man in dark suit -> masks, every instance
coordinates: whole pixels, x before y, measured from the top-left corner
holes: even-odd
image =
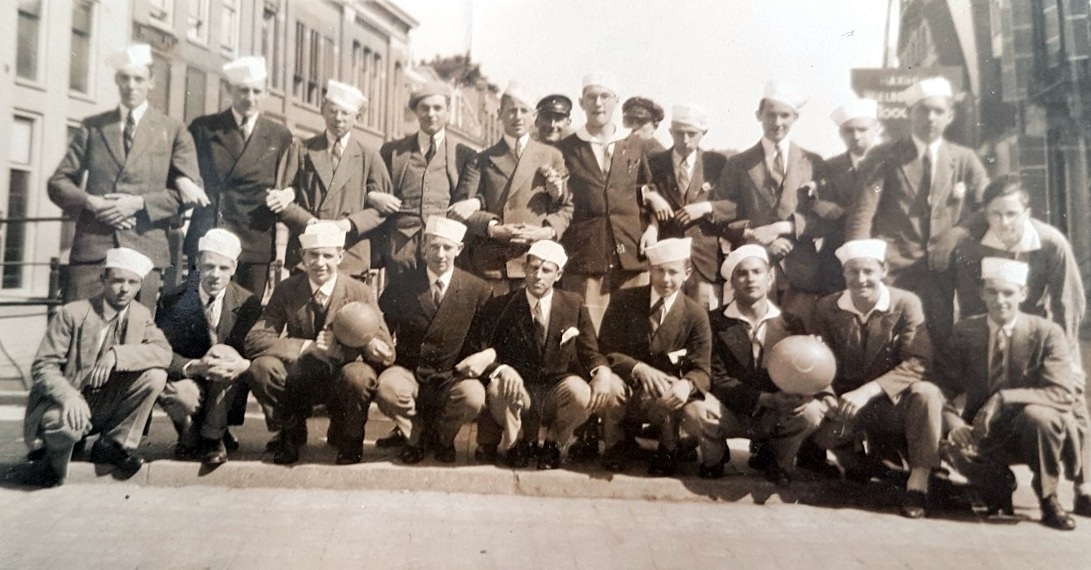
[[[485,405],[485,388],[477,378],[482,369],[474,371],[459,368],[472,364],[461,360],[470,354],[470,334],[478,324],[482,310],[492,295],[488,284],[455,266],[455,260],[461,251],[466,227],[457,221],[438,216],[429,216],[425,229],[425,267],[402,274],[388,282],[378,302],[392,334],[398,339],[399,348],[395,364],[379,375],[376,402],[383,413],[394,420],[398,430],[407,438],[399,458],[406,464],[419,463],[430,449],[441,462],[450,463],[456,460],[454,440],[462,426],[476,419]]]
[[[531,243],[542,240],[560,240],[571,220],[573,208],[572,199],[565,187],[566,172],[563,157],[557,149],[533,140],[530,135],[535,112],[530,98],[518,84],[512,82],[502,95],[498,115],[505,132],[497,143],[478,154],[467,165],[459,182],[458,199],[478,198],[484,206],[465,220],[472,238],[468,243],[469,255],[465,265],[468,270],[489,282],[497,295],[505,294],[522,285],[525,276],[523,272],[526,251]]]
[[[227,461],[228,415],[240,386],[239,380],[251,362],[242,357],[246,335],[261,314],[261,300],[232,280],[242,248],[239,238],[222,228],[212,228],[199,241],[197,247],[196,274],[183,286],[163,294],[155,320],[171,345],[173,356],[168,372],[168,383],[159,401],[176,427],[179,437],[174,456],[184,460],[198,457],[207,465],[219,465]]]
[[[604,317],[600,336],[602,349],[606,353],[615,376],[611,395],[600,414],[603,419],[605,445],[604,466],[609,470],[622,471],[633,444],[632,434],[623,432],[622,424],[627,419],[633,423],[651,423],[660,430],[659,448],[647,468],[651,475],[670,475],[676,471],[676,448],[683,406],[708,391],[712,340],[706,309],[679,292],[692,271],[690,259],[691,238],[669,238],[648,247],[646,251],[651,268],[651,286],[621,291],[612,299]]]
[[[717,186],[726,159],[722,154],[706,152],[698,147],[708,128],[707,113],[695,104],[676,105],[672,110],[671,133],[674,143],[671,150],[650,155],[648,159],[652,182],[658,194],[664,198],[670,206],[673,216],[665,220],[655,220],[649,229],[657,234],[655,239],[689,237],[693,239],[692,261],[694,272],[683,289],[686,294],[711,310],[722,304],[723,285],[719,275],[722,256],[720,242],[727,223],[735,218],[734,203],[724,200]]]
[[[948,350],[942,352],[936,370],[941,387],[953,403],[964,399],[964,405],[946,410],[944,418],[949,440],[976,460],[962,462],[965,474],[973,481],[988,472],[990,479],[979,482],[993,489],[990,509],[1012,514],[1011,496],[1016,484],[1014,476],[1004,464],[1027,463],[1033,475],[1032,485],[1040,500],[1043,524],[1058,530],[1073,530],[1077,524],[1058,502],[1057,486],[1065,466],[1070,476],[1079,469],[1078,434],[1072,412],[1073,401],[1072,368],[1063,329],[1050,320],[1020,312],[1019,305],[1025,300],[1028,267],[1025,263],[1001,258],[982,259],[982,293],[988,313],[958,321],[952,330]],[[982,470],[982,466],[1000,466],[1000,477],[995,468]]]
[[[143,459],[135,454],[158,395],[164,386],[171,357],[170,347],[148,309],[132,302],[140,290],[142,277],[154,269],[152,260],[128,247],[107,250],[102,275],[103,291],[94,297],[65,304],[51,320],[32,365],[33,384],[28,398],[24,427],[24,438],[36,467],[29,475],[32,483],[44,486],[63,485],[75,445],[88,435],[99,433],[90,455],[91,462],[115,466],[120,477],[129,478],[143,466]]]
[[[654,101],[646,97],[634,96],[626,100],[622,105],[622,117],[623,127],[629,130],[628,138],[637,139],[645,142],[648,156],[666,150],[660,142],[655,138],[655,134],[660,124],[665,118],[665,113],[663,107]]]
[[[211,204],[194,209],[186,236],[184,250],[192,266],[196,263],[199,239],[211,228],[223,228],[237,236],[243,245],[233,280],[262,299],[266,290],[270,263],[276,256],[276,216],[266,204],[267,191],[275,187],[277,161],[291,144],[293,135],[284,126],[263,116],[259,108],[267,94],[265,58],[246,56],[224,65],[223,71],[230,84],[231,107],[219,113],[198,117],[188,128],[195,141],[202,178]]]
[[[815,181],[825,177],[825,164],[819,156],[800,147],[790,140],[790,132],[806,99],[794,85],[770,81],[766,87],[755,115],[762,126],[763,136],[759,143],[727,160],[719,184],[726,199],[736,204],[737,216],[728,235],[734,246],[750,243],[766,246],[777,268],[776,298],[783,309],[808,321],[818,294],[812,289],[819,284],[814,279],[815,242],[821,225],[815,225],[810,193]]]
[[[364,430],[370,403],[377,381],[376,367],[386,367],[395,360],[394,345],[385,323],[379,322],[373,336],[362,346],[347,346],[354,340],[334,338],[332,326],[341,307],[354,302],[370,305],[376,316],[380,314],[372,288],[337,269],[346,255],[344,233],[335,222],[324,221],[309,225],[299,239],[303,255],[304,271],[278,284],[260,318],[246,337],[246,355],[252,360],[247,376],[249,387],[262,405],[273,410],[272,417],[266,416],[270,430],[281,430],[270,446],[274,452],[274,462],[281,464],[295,463],[307,438],[306,419],[313,405],[324,402],[331,413],[329,433],[330,443],[338,449],[337,464],[354,464],[362,460]]]
[[[340,270],[356,278],[366,279],[373,264],[371,241],[374,231],[383,224],[386,216],[380,209],[380,200],[391,195],[392,189],[389,175],[378,153],[364,145],[352,132],[366,99],[356,87],[330,80],[321,106],[326,128],[324,132],[301,143],[294,143],[281,159],[277,178],[280,189],[269,193],[266,203],[291,230],[284,263],[292,269],[302,262],[298,239],[308,225],[317,220],[333,220],[347,235]]]
[[[525,286],[493,300],[486,305],[474,345],[480,350],[460,364],[471,374],[486,364],[478,375],[486,386],[488,416],[483,415],[479,423],[477,460],[492,461],[502,452],[506,465],[523,468],[536,456],[538,469],[558,468],[577,427],[610,398],[619,397],[609,391],[614,382],[607,361],[599,351],[590,317],[576,294],[556,289],[554,285],[561,277],[568,257],[557,242],[545,240],[533,243],[526,256]]]
[[[949,273],[950,254],[960,233],[952,230],[977,210],[986,181],[986,171],[972,150],[945,140],[942,133],[954,118],[954,102],[951,84],[944,78],[931,78],[920,81],[908,89],[905,96],[910,114],[912,136],[873,148],[860,166],[862,183],[846,216],[846,239],[882,238],[892,244],[887,256],[888,273],[893,285],[917,294],[922,302],[931,338],[947,338],[953,319]]]
[[[555,145],[570,134],[572,102],[568,97],[560,94],[554,94],[546,96],[539,100],[536,106],[537,114],[535,118],[535,131],[534,135],[537,141],[549,145]]]
[[[370,198],[380,213],[388,216],[383,232],[383,241],[380,254],[390,279],[396,278],[399,273],[416,269],[423,254],[422,234],[426,219],[433,215],[443,215],[452,207],[460,175],[465,165],[473,157],[473,150],[449,137],[446,130],[452,96],[450,86],[441,82],[431,82],[409,96],[409,108],[417,116],[419,131],[397,140],[385,143],[380,150],[380,155],[393,181],[393,195],[377,194]],[[459,205],[460,210],[481,207],[476,199]]]
[[[70,140],[67,153],[48,183],[48,193],[52,202],[66,211],[79,214],[63,293],[66,301],[89,298],[101,291],[101,274],[106,251],[115,247],[128,247],[147,255],[156,268],[143,279],[139,302],[154,310],[161,281],[161,270],[178,261],[172,259],[167,237],[172,220],[190,205],[208,205],[208,199],[199,186],[201,179],[193,140],[183,124],[148,105],[147,96],[153,85],[151,49],[147,44],[137,44],[111,56],[107,61],[114,70],[121,101],[119,108],[87,118]]]
[[[564,157],[569,177],[567,182],[574,206],[572,220],[561,242],[572,257],[565,273],[564,289],[580,293],[597,329],[613,292],[619,289],[636,287],[647,283],[647,274],[640,256],[642,249],[641,239],[647,225],[640,189],[650,177],[646,164],[647,142],[636,137],[628,138],[612,121],[618,102],[616,77],[609,74],[591,74],[585,77],[579,104],[588,117],[585,125],[556,145]]]
[[[932,352],[919,299],[913,293],[884,285],[886,241],[877,239],[848,241],[835,252],[844,267],[845,291],[829,295],[820,300],[814,314],[812,333],[820,336],[832,351],[838,363],[837,374],[831,387],[833,394],[825,397],[828,419],[814,439],[821,445],[834,450],[846,472],[853,469],[855,433],[866,434],[870,454],[877,462],[888,447],[892,457],[901,456],[906,442],[910,472],[900,512],[908,518],[922,518],[926,513],[929,478],[932,470],[940,466],[939,446],[942,428],[943,394],[936,385],[925,380],[931,365]]]
[[[752,452],[749,464],[778,486],[788,486],[800,444],[819,427],[823,414],[822,406],[807,395],[788,394],[779,390],[768,375],[768,356],[775,345],[788,336],[804,334],[804,325],[797,316],[781,311],[768,297],[774,278],[768,254],[762,246],[750,244],[731,251],[720,269],[735,295],[725,309],[711,312],[712,349],[710,387],[705,395],[689,402],[683,409],[685,431],[698,435],[703,458],[698,473],[701,478],[720,479],[730,459],[726,438],[745,437],[750,439]]]

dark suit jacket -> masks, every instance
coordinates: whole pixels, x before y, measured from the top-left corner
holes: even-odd
[[[755,413],[759,396],[763,393],[779,392],[779,388],[772,382],[767,371],[767,355],[777,343],[789,336],[804,334],[804,325],[801,319],[792,314],[783,312],[766,323],[765,342],[760,361],[755,361],[752,350],[752,344],[744,321],[725,316],[723,308],[708,313],[713,340],[711,358],[711,385],[708,391],[740,417],[750,417]]]
[[[721,280],[719,273],[722,260],[719,238],[726,235],[726,224],[735,219],[735,204],[725,199],[718,184],[726,158],[718,153],[698,149],[692,175],[687,190],[679,188],[674,165],[673,151],[669,149],[647,157],[652,180],[657,190],[670,204],[675,212],[688,204],[707,201],[712,203],[712,213],[686,226],[672,221],[660,224],[659,239],[691,237],[693,241],[691,259],[695,270],[704,281],[716,283]]]
[[[813,268],[814,272],[808,279],[816,284],[815,291],[821,293],[832,293],[843,290],[845,286],[841,265],[835,254],[836,249],[845,243],[845,214],[852,203],[859,181],[859,169],[853,166],[850,154],[847,152],[826,160],[826,179],[819,181],[816,198],[837,205],[831,214],[820,215],[816,212],[809,218],[810,228],[807,233],[823,239],[822,249],[814,248],[801,252],[814,257],[804,266]]]
[[[162,330],[173,350],[173,357],[168,372],[170,379],[181,379],[184,365],[191,360],[202,358],[213,345],[200,297],[198,280],[194,277],[180,287],[165,293],[160,297],[155,319],[157,325]],[[216,327],[217,343],[230,346],[243,355],[245,349],[245,337],[261,314],[260,300],[249,291],[231,281],[225,291],[220,319]]]
[[[132,248],[148,256],[159,269],[172,262],[167,237],[172,218],[180,214],[181,198],[174,184],[178,177],[184,176],[201,185],[201,178],[193,140],[182,123],[149,106],[136,127],[132,147],[128,156],[124,153],[123,136],[124,119],[116,108],[87,118],[71,139],[65,156],[47,185],[51,201],[64,210],[79,213],[70,258],[73,263],[89,263],[103,260],[108,249],[120,246]],[[84,207],[88,195],[102,196],[109,193],[139,194],[144,200],[144,209],[136,213],[136,225],[133,229],[119,230],[96,220],[94,214]]]
[[[366,274],[372,266],[370,233],[384,223],[384,217],[366,205],[367,194],[371,192],[392,193],[392,186],[389,176],[377,152],[364,146],[357,135],[351,136],[336,172],[333,171],[326,133],[324,132],[301,143],[294,143],[282,157],[278,169],[278,188],[293,187],[296,193],[296,201],[280,214],[280,218],[290,229],[285,262],[288,267],[293,267],[301,261],[298,239],[311,219],[334,220],[347,219],[353,224],[353,231],[346,236],[346,256],[339,269],[354,275]]]
[[[475,350],[494,348],[497,354],[496,362],[484,371],[482,378],[485,382],[496,368],[505,363],[515,369],[526,383],[552,385],[573,374],[587,379],[592,369],[609,364],[600,352],[591,319],[578,294],[554,289],[549,318],[549,325],[543,346],[537,341],[534,322],[524,287],[502,296],[493,298],[485,307],[481,326],[477,330]],[[561,344],[565,332],[574,327],[579,334]]]
[[[1071,410],[1073,399],[1073,383],[1071,363],[1063,331],[1056,323],[1032,315],[1020,314],[1009,342],[1008,384],[999,390],[1006,406],[1041,405],[1064,411]],[[961,418],[970,423],[982,405],[996,392],[988,387],[988,347],[989,343],[988,316],[980,315],[955,322],[947,350],[939,354],[940,361],[936,367],[937,382],[950,400],[963,393],[968,397]]]
[[[299,273],[278,284],[257,323],[252,327],[245,340],[245,355],[252,359],[261,356],[274,356],[290,364],[298,359],[306,341],[314,340],[320,331],[314,329],[314,314],[311,301],[313,296],[306,273]],[[331,327],[335,316],[341,307],[351,302],[357,301],[372,305],[379,311],[374,292],[371,287],[339,271],[333,293],[328,301],[325,328]],[[395,346],[386,325],[383,321],[376,337],[384,341],[390,346]],[[351,356],[354,351],[346,350]]]
[[[846,240],[876,237],[890,242],[885,257],[891,272],[896,273],[911,266],[928,266],[928,250],[940,248],[949,252],[954,246],[951,228],[967,220],[978,207],[984,187],[987,183],[986,172],[980,161],[971,149],[945,141],[940,145],[935,165],[930,196],[918,195],[917,190],[924,170],[913,139],[907,138],[872,148],[860,167],[862,177],[854,201],[846,215]],[[947,269],[947,259],[940,266],[929,269],[940,271]],[[955,188],[963,184],[964,192],[961,197]]]
[[[838,396],[857,388],[874,379],[890,399],[896,402],[908,385],[921,379],[928,371],[932,358],[931,344],[926,328],[921,302],[915,294],[889,286],[891,304],[888,312],[872,314],[864,330],[855,314],[840,309],[836,304],[841,293],[834,293],[819,300],[814,313],[813,334],[820,336],[833,352],[837,361],[837,373],[832,388]]]
[[[199,117],[192,122],[189,129],[195,141],[201,174],[211,206],[194,208],[185,242],[185,252],[192,260],[196,257],[198,241],[209,229],[217,227],[227,229],[240,238],[243,248],[239,261],[250,263],[269,263],[275,256],[275,231],[277,216],[265,206],[266,190],[276,187],[276,168],[278,159],[291,144],[292,136],[286,127],[260,115],[256,120],[249,139],[244,140],[230,108],[220,113]]]
[[[479,325],[483,309],[492,296],[491,287],[479,278],[459,269],[455,269],[442,302],[438,308],[433,305],[431,286],[426,270],[423,266],[413,271],[403,274],[400,279],[389,283],[379,298],[379,303],[389,328],[399,344],[396,364],[414,372],[419,381],[428,381],[438,376],[452,378],[454,367],[461,359],[475,351],[470,344],[472,331]]]
[[[557,240],[561,239],[572,217],[573,207],[571,196],[567,191],[560,201],[552,198],[545,189],[546,178],[539,169],[548,167],[560,172],[565,168],[562,154],[553,147],[529,139],[520,159],[516,159],[502,137],[499,142],[478,154],[465,167],[458,185],[456,201],[476,196],[482,201],[483,209],[474,213],[468,221],[470,239],[468,245],[467,268],[475,274],[491,278],[505,277],[519,279],[525,276],[522,261],[529,246],[488,239],[488,226],[493,221],[503,224],[523,223],[536,226],[548,226],[556,232]]]
[[[632,369],[642,362],[662,371],[691,381],[695,387],[703,393],[708,391],[710,384],[709,374],[712,342],[707,310],[683,294],[679,294],[654,336],[650,334],[649,314],[651,306],[651,286],[615,291],[604,315],[600,330],[600,342],[603,352],[607,354],[613,371],[627,383],[632,383]],[[676,365],[670,361],[669,354],[683,349],[687,352]]]
[[[814,238],[823,236],[814,234],[822,225],[816,225],[811,207],[811,198],[800,187],[810,181],[816,181],[825,178],[825,164],[821,157],[794,144],[790,144],[786,164],[787,170],[782,184],[779,188],[766,167],[764,150],[760,141],[756,145],[726,160],[720,183],[724,197],[737,205],[736,220],[730,224],[729,237],[736,247],[745,243],[742,238],[745,229],[758,227],[781,221],[793,221],[795,231],[789,238],[794,242],[794,248],[785,259],[784,270],[790,285],[804,291],[811,291],[815,286],[815,249]]]
[[[603,274],[610,270],[613,260],[618,259],[614,270],[641,271],[646,268],[639,254],[639,240],[647,225],[641,200],[640,186],[651,181],[646,159],[646,142],[634,137],[618,141],[614,145],[610,171],[605,174],[600,168],[590,144],[574,133],[558,143],[556,148],[562,152],[569,175],[568,186],[574,206],[571,222],[561,242],[570,257],[565,271],[574,274]]]

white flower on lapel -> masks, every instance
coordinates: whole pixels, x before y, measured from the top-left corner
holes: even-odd
[[[952,196],[956,199],[962,200],[965,195],[967,189],[965,183],[960,181],[954,185],[952,192]]]
[[[687,354],[687,350],[684,348],[668,353],[667,356],[671,363],[677,365]]]
[[[574,327],[570,327],[563,332],[560,342],[562,346],[572,339],[579,335],[579,331]]]
[[[712,188],[710,183],[708,182],[704,182],[701,186],[699,190],[699,193],[706,193],[710,192],[711,188]]]

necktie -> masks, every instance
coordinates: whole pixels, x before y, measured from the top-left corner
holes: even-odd
[[[1006,331],[1002,328],[997,330],[994,341],[992,355],[990,361],[988,378],[990,391],[996,391],[1006,384],[1007,378],[1007,372],[1005,364],[1005,358],[1008,347],[1008,339]]]
[[[515,147],[513,150],[517,161],[521,156],[525,147],[525,141],[521,140],[516,140]]]
[[[607,143],[603,145],[603,169],[604,173],[609,173],[612,165],[613,143]]]
[[[783,182],[785,171],[785,164],[783,155],[779,146],[777,146],[774,157],[773,166],[773,177],[779,187]]]
[[[431,137],[429,147],[425,155],[426,163],[430,163],[434,157],[436,153],[436,142],[434,137]]]
[[[663,298],[659,298],[652,306],[648,316],[651,334],[653,336],[657,333],[658,329],[662,323],[663,315],[665,306]]]
[[[432,289],[432,298],[434,305],[438,308],[441,303],[443,299],[443,290],[444,288],[442,280],[437,278],[433,284]]]
[[[919,192],[927,197],[930,192],[932,181],[932,166],[931,153],[926,147],[921,159],[922,167],[922,174],[919,186]]]
[[[678,175],[677,177],[679,189],[683,194],[687,192],[689,186],[690,180],[688,165],[688,158],[680,162],[678,170]]]
[[[216,330],[218,323],[218,319],[216,319],[214,313],[216,297],[213,296],[209,298],[204,310],[210,336],[213,344],[217,344],[218,340]]]
[[[243,122],[240,129],[244,142],[248,140],[252,131],[253,125],[253,120],[248,116],[243,118]]]
[[[135,128],[136,124],[134,114],[132,110],[130,110],[127,116],[124,127],[123,134],[124,150],[126,155],[128,155],[132,146]]]
[[[342,142],[339,138],[334,144],[331,155],[333,168],[336,171],[341,160],[343,152],[343,147]]]
[[[317,290],[314,294],[312,299],[314,316],[313,320],[313,324],[316,334],[324,328],[327,310],[326,309],[327,295],[320,290]]]
[[[535,304],[533,312],[533,316],[536,327],[536,339],[539,345],[544,345],[546,334],[546,324],[544,312],[539,299]]]

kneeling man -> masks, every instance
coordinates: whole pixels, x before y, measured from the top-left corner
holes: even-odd
[[[32,365],[33,386],[30,392],[24,425],[24,436],[32,459],[41,460],[33,481],[46,487],[62,484],[66,477],[74,446],[89,434],[101,434],[91,450],[91,462],[116,466],[119,477],[132,477],[144,463],[135,453],[157,397],[164,387],[171,358],[170,345],[155,325],[150,310],[140,303],[131,303],[141,289],[143,279],[153,268],[153,262],[135,250],[124,248],[107,250],[102,277],[103,291],[89,299],[77,301],[64,305],[51,320]]]

